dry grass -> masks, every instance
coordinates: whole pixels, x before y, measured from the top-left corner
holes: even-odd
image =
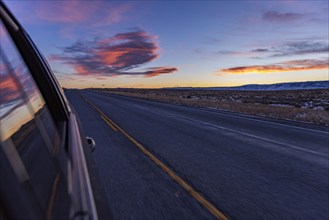
[[[288,91],[215,91],[193,90],[172,90],[150,89],[100,89],[103,91],[109,92],[109,93],[165,102],[185,105],[190,106],[207,107],[226,110],[249,114],[284,119],[306,122],[323,125],[329,125],[329,90],[310,90]]]

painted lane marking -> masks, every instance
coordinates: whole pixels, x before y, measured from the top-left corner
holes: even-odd
[[[251,121],[253,121],[270,124],[278,126],[282,126],[291,128],[299,130],[302,130],[314,132],[325,134],[329,134],[329,131],[325,131],[313,129],[311,128],[307,128],[281,123],[267,121],[266,118],[266,116],[251,115],[246,114],[227,110],[221,109],[209,109],[211,110],[203,109],[196,109],[199,111],[211,112],[212,113],[224,116],[228,115],[234,117],[243,119]],[[270,117],[267,119],[272,120],[270,119],[279,120],[285,120],[291,122],[299,122],[294,120],[275,118],[270,118]],[[256,118],[259,117],[264,117],[266,119],[265,120],[260,119],[262,118]],[[301,122],[304,123],[309,123],[307,122]]]
[[[101,114],[102,119],[112,128],[112,131],[113,129],[116,133],[118,130],[107,118],[102,115]]]
[[[204,112],[211,113],[219,115],[224,116],[224,117],[228,115],[234,117],[244,119],[246,120],[259,122],[264,123],[272,124],[274,125],[288,127],[299,130],[303,130],[308,131],[320,133],[328,135],[329,131],[316,130],[316,129],[300,127],[298,126],[290,125],[282,123],[272,122],[259,118],[263,116],[261,116],[241,113],[223,109],[212,108],[202,107],[189,106],[181,105],[175,103],[171,103],[167,102],[167,103],[154,100],[147,100],[129,96],[123,96],[125,97],[133,99],[140,101],[150,102],[159,104],[173,106],[181,108],[186,108]],[[281,120],[285,120],[293,122],[298,122],[298,121],[283,119]],[[108,95],[108,94],[112,96],[117,96],[117,95],[109,93],[105,93]],[[98,93],[96,94],[100,94],[104,96],[105,94]],[[272,119],[276,119],[278,118],[274,118]],[[157,108],[159,108],[158,105]],[[267,118],[270,119],[272,118]],[[308,122],[303,122],[306,123]]]
[[[208,123],[183,117],[178,115],[171,115],[185,120],[193,121],[192,122],[198,123],[211,127],[232,132],[243,135],[249,137],[257,139],[264,141],[282,146],[304,152],[310,153],[315,155],[328,157],[329,155],[326,153],[319,152],[303,148],[298,147],[293,145],[284,143],[266,138],[250,134],[245,132],[239,131],[234,130],[229,128],[224,127]],[[311,129],[295,127],[296,128],[308,130],[312,130]],[[239,116],[233,116],[236,117],[243,118],[245,117]],[[319,131],[317,132],[325,133],[327,133],[323,131]],[[276,124],[278,123],[266,122],[269,123]],[[293,127],[294,126],[284,125],[285,126]],[[206,111],[207,110],[203,110],[199,109],[202,111]],[[250,119],[250,120],[254,120],[255,119]],[[216,114],[220,114],[222,113],[218,113]],[[261,120],[257,120],[257,119],[255,120],[259,121]]]
[[[158,166],[165,172],[173,179],[182,187],[194,198],[204,207],[215,217],[218,219],[223,220],[228,220],[228,218],[213,204],[206,199],[191,186],[187,183],[173,171],[169,168],[149,151],[141,144],[123,129],[115,123],[93,103],[88,99],[82,96],[83,99],[89,104],[96,109],[97,112],[109,122],[108,124],[111,124],[119,131],[138,148],[153,162]]]
[[[284,143],[266,138],[258,136],[244,132],[235,130],[228,128],[212,124],[204,122],[183,117],[176,115],[174,116],[178,118],[179,118],[193,122],[205,125],[211,127],[227,131],[239,134],[245,136],[257,139],[271,143],[283,146],[287,148],[291,148],[297,150],[309,153],[320,156],[324,156],[328,157],[329,156],[328,154],[315,151],[303,148],[298,147],[293,145]]]

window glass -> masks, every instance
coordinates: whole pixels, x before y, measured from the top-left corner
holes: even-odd
[[[0,50],[0,114],[1,126],[0,130],[1,146],[2,150],[7,158],[11,167],[19,182],[24,182],[30,185],[31,192],[36,198],[38,203],[43,210],[48,210],[51,203],[49,199],[52,195],[52,190],[54,183],[58,178],[59,170],[54,156],[58,154],[59,136],[54,120],[48,110],[44,100],[23,60],[1,21],[0,26],[1,39]]]

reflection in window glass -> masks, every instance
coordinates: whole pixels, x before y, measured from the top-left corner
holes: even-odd
[[[1,31],[2,35],[1,40],[1,53],[2,55],[0,60],[1,74],[1,87],[0,91],[1,97],[0,109],[1,107],[0,115],[2,123],[6,123],[6,128],[2,130],[3,140],[9,137],[19,128],[21,123],[27,123],[27,110],[33,115],[37,115],[40,117],[36,117],[38,127],[46,142],[47,146],[51,151],[58,147],[53,145],[58,142],[57,131],[51,116],[47,110],[41,110],[45,108],[45,103],[32,78],[24,62],[18,53],[16,48],[7,33],[2,23],[1,24]],[[28,109],[19,107],[25,104]],[[15,114],[15,118],[11,116]]]
[[[59,171],[54,159],[54,155],[58,154],[58,132],[53,119],[48,110],[44,100],[37,87],[29,71],[1,21],[0,26],[1,38],[0,51],[1,55],[0,60],[0,111],[1,129],[0,127],[1,148],[9,161],[16,176],[19,181],[27,181],[31,184],[32,194],[37,198],[37,202],[43,210],[49,210],[49,199],[51,195],[54,181]],[[22,170],[26,173],[22,176]]]

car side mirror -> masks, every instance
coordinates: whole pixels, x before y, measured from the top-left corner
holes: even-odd
[[[94,152],[96,144],[93,138],[89,137],[86,137],[87,141],[88,144],[91,150],[91,152]]]

